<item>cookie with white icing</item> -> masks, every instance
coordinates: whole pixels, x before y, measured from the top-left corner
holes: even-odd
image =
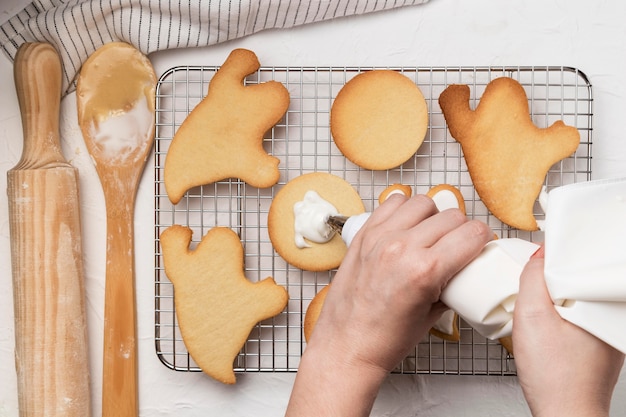
[[[305,199],[307,192],[313,191],[320,197],[334,206],[336,213],[348,216],[359,214],[365,211],[363,203],[358,193],[348,182],[337,176],[328,173],[316,172],[302,175],[293,179],[283,186],[276,194],[270,206],[268,217],[268,230],[270,239],[275,250],[285,261],[298,268],[311,271],[323,271],[333,269],[339,266],[345,255],[347,248],[340,235],[336,234],[326,243],[317,242],[304,238],[306,246],[300,247],[297,244],[301,236],[296,235],[294,206]]]
[[[441,184],[431,188],[426,195],[431,197],[440,211],[452,208],[458,208],[465,214],[465,206],[464,199],[460,191],[455,187],[448,184]],[[449,341],[460,341],[460,333],[458,324],[459,320],[458,314],[451,310],[447,310],[433,326],[430,330],[430,334]]]

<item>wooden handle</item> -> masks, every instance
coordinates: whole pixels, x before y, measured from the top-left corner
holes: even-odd
[[[103,389],[102,417],[133,417],[138,415],[136,323],[134,283],[134,257],[133,226],[135,197],[141,175],[154,139],[154,88],[156,76],[149,60],[135,48],[125,43],[116,42],[107,44],[95,51],[83,65],[77,83],[77,100],[78,120],[88,150],[96,167],[104,192],[107,215],[107,251],[104,320]],[[132,111],[136,106],[148,106],[140,112]]]
[[[62,154],[59,137],[59,114],[61,94],[61,61],[56,51],[50,44],[40,43],[26,43],[21,46],[16,55],[14,66],[14,80],[22,118],[24,142],[22,157],[15,169],[41,168],[51,164],[63,164],[68,165]]]
[[[61,74],[59,57],[53,47],[46,44],[24,44],[17,53],[14,69],[16,85],[24,129],[24,148],[22,159],[7,175],[15,320],[15,344],[18,397],[21,417],[49,416],[82,417],[91,415],[87,338],[85,312],[83,272],[77,174],[75,169],[65,162],[60,151],[58,128]]]
[[[134,181],[115,181],[113,177],[130,178],[133,174],[121,169],[117,174],[110,174],[110,178],[102,181],[107,207],[107,253],[104,322],[104,330],[102,412],[102,417],[136,417],[138,412],[136,323],[134,261],[134,195],[136,191]]]

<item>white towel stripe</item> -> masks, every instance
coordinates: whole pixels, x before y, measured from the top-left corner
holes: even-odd
[[[424,3],[429,0],[184,0],[35,0],[0,27],[0,46],[6,55],[12,60],[21,44],[25,42],[49,42],[59,51],[64,67],[63,89],[67,94],[75,88],[74,79],[82,64],[93,51],[107,42],[120,41],[131,43],[145,54],[170,48],[207,46],[246,36],[265,29],[291,27],[329,19]]]

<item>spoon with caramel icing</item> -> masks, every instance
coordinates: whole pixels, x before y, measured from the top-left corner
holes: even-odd
[[[155,96],[156,76],[149,59],[132,46],[118,41],[104,45],[95,51],[83,65],[78,79],[76,92],[79,125],[102,185],[106,204],[107,240],[104,321],[103,381],[102,417],[138,416],[136,320],[134,283],[134,212],[135,198],[141,175],[154,140],[155,118]]]

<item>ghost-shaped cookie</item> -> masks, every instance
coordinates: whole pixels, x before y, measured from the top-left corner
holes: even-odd
[[[285,307],[288,301],[288,292],[281,286],[277,285],[271,277],[253,283],[246,278],[243,271],[244,251],[237,234],[229,228],[217,227],[210,230],[202,239],[194,251],[190,249],[192,230],[183,226],[175,225],[166,229],[160,236],[164,263],[165,273],[174,286],[174,299],[177,319],[184,343],[193,359],[206,374],[225,384],[232,384],[236,382],[233,366],[233,362],[245,343],[253,327],[259,322],[279,314]]]
[[[580,134],[575,127],[567,126],[560,119],[547,128],[538,128],[530,117],[528,101],[524,88],[515,79],[505,77],[495,79],[488,84],[475,110],[470,109],[470,88],[466,85],[450,85],[440,94],[439,103],[451,134],[461,145],[471,178],[478,195],[489,210],[502,222],[518,229],[530,231],[537,230],[538,226],[533,213],[534,204],[541,191],[547,173],[552,165],[574,153],[580,141]]]
[[[288,90],[279,82],[271,81],[245,86],[243,80],[261,67],[254,52],[243,49],[234,49],[210,81],[207,95],[188,115],[176,132],[167,152],[164,169],[165,189],[172,203],[177,204],[188,189],[229,178],[238,178],[255,187],[266,188],[276,184],[279,178],[279,159],[270,155],[263,148],[263,135],[278,122],[286,112],[290,102]]]

